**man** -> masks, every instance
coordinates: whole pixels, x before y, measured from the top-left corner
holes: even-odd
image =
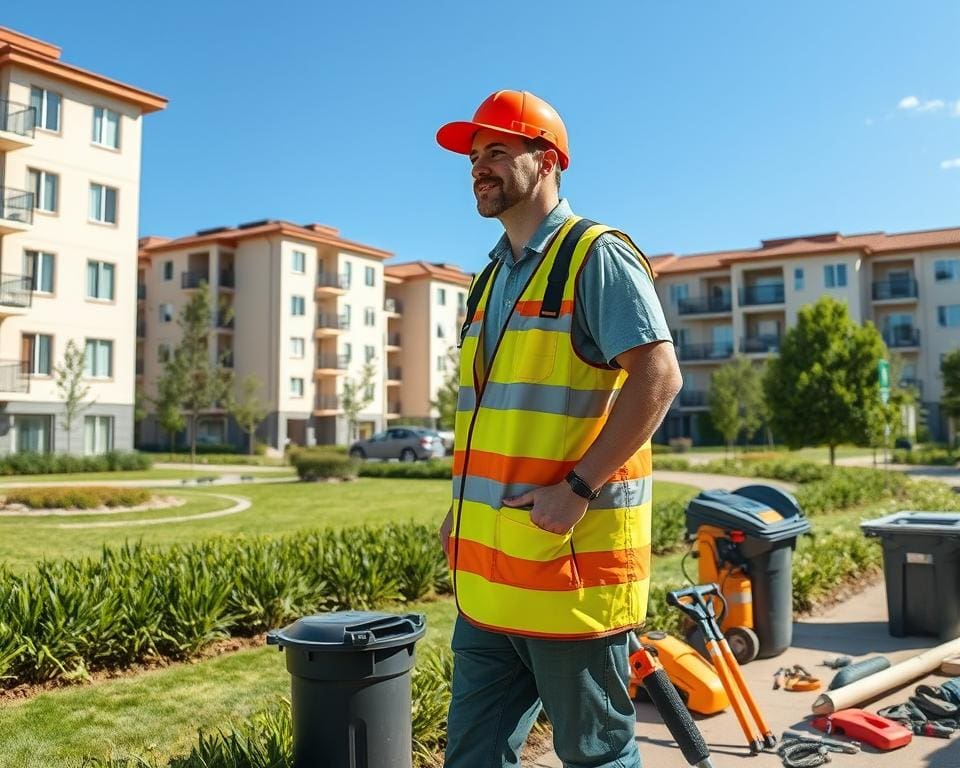
[[[459,613],[452,642],[455,658],[452,702],[449,713],[445,768],[496,768],[519,765],[523,745],[542,705],[553,726],[555,750],[567,768],[636,768],[641,763],[634,738],[635,714],[629,695],[627,633],[644,619],[649,575],[651,474],[650,440],[682,383],[670,336],[653,287],[649,263],[625,235],[576,216],[559,196],[560,175],[570,158],[565,126],[550,104],[527,92],[499,91],[482,103],[472,121],[445,124],[436,135],[441,147],[469,156],[479,214],[498,218],[506,230],[471,289],[461,340],[460,386],[455,435],[453,503],[440,530],[441,541],[450,563]]]

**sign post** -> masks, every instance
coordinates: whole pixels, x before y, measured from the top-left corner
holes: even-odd
[[[889,361],[881,358],[878,362],[878,381],[881,400],[884,406],[889,402],[890,389]],[[890,433],[890,425],[885,423],[883,448],[884,456],[884,464],[886,467],[887,461],[887,445]]]

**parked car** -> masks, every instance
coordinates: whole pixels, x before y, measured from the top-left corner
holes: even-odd
[[[390,428],[367,439],[358,440],[350,446],[349,453],[351,457],[360,458],[398,459],[405,462],[441,457],[445,455],[445,448],[442,440],[437,432],[425,428],[396,426]]]
[[[447,455],[452,455],[454,451],[454,431],[451,430],[447,431],[440,430],[438,433],[443,442]]]

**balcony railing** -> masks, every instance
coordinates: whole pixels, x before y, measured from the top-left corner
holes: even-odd
[[[350,325],[349,318],[345,315],[338,315],[323,313],[317,314],[316,328],[348,330]]]
[[[783,303],[785,298],[784,283],[777,283],[749,286],[745,287],[740,290],[740,304],[745,306]]]
[[[0,186],[0,219],[28,224],[33,224],[34,198],[34,193],[22,190]]]
[[[398,414],[402,413],[402,405],[400,401],[396,401],[392,402],[389,402],[387,406],[387,413]]]
[[[872,295],[874,300],[900,299],[915,298],[918,296],[918,286],[917,281],[911,278],[899,278],[872,282]]]
[[[747,354],[758,353],[779,352],[782,339],[780,336],[749,336],[740,338],[740,351]]]
[[[138,283],[137,288],[137,300],[145,300],[146,296],[146,284]]]
[[[136,334],[137,338],[141,339],[146,337],[146,323],[145,319],[138,319],[136,323]]]
[[[209,271],[205,269],[195,269],[182,272],[181,281],[181,288],[188,289],[198,288],[200,284],[209,282]]]
[[[346,355],[340,354],[320,354],[316,356],[316,369],[342,370],[346,370],[349,364],[349,359]]]
[[[384,301],[384,312],[400,314],[403,311],[402,304],[398,299],[389,298]]]
[[[916,378],[906,377],[900,379],[899,384],[900,388],[912,388],[916,390],[918,394],[922,397],[923,393],[923,381]]]
[[[215,315],[214,320],[214,327],[221,329],[233,329],[235,319],[232,313],[228,314],[224,313]]]
[[[707,392],[702,390],[681,390],[679,397],[679,405],[683,407],[702,407],[708,404]]]
[[[884,331],[883,336],[884,341],[888,348],[892,348],[915,347],[920,345],[920,329],[907,326],[899,326]]]
[[[0,130],[31,138],[35,137],[36,115],[36,108],[4,99],[0,99]]]
[[[686,344],[679,347],[678,352],[679,359],[683,361],[700,360],[718,360],[732,357],[733,353],[733,344],[730,342],[717,342],[715,343],[693,344]]]
[[[332,394],[318,394],[316,398],[316,410],[340,410],[340,396]]]
[[[24,393],[29,392],[30,377],[28,361],[20,361],[0,360],[0,392],[17,392]]]
[[[711,313],[730,312],[732,309],[732,300],[730,295],[723,295],[719,296],[711,296],[680,299],[678,303],[678,311],[680,315],[687,315]]]
[[[221,364],[224,368],[233,369],[234,367],[234,358],[232,350],[221,350],[220,354],[220,358]]]
[[[15,275],[3,273],[0,277],[0,305],[27,308],[31,306],[33,293],[32,286],[32,280],[30,276]]]
[[[235,288],[235,274],[233,268],[225,268],[220,270],[219,277],[219,287]]]
[[[402,369],[399,367],[388,367],[387,372],[387,379],[392,380],[400,380],[402,377]]]
[[[387,337],[386,344],[389,346],[395,346],[399,347],[401,344],[401,336],[397,333],[392,334],[388,334]]]
[[[140,376],[144,374],[144,359],[137,359],[135,362],[135,375]]]
[[[344,274],[340,275],[332,273],[323,272],[319,272],[317,276],[317,287],[324,287],[340,289],[348,289],[350,284],[349,276]]]

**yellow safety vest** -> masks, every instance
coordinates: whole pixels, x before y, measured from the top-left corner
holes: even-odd
[[[477,626],[520,635],[550,638],[598,637],[638,626],[645,617],[649,583],[652,465],[649,441],[610,477],[573,531],[562,536],[538,528],[530,521],[529,510],[503,506],[502,499],[562,481],[592,444],[606,422],[614,400],[627,374],[623,370],[586,361],[573,345],[571,330],[579,272],[596,237],[613,229],[571,216],[560,228],[511,311],[488,366],[484,366],[484,312],[498,264],[494,262],[475,280],[461,337],[460,385],[456,418],[453,481],[453,522],[449,549],[455,596],[461,615]],[[638,257],[649,272],[649,265],[637,248]]]

